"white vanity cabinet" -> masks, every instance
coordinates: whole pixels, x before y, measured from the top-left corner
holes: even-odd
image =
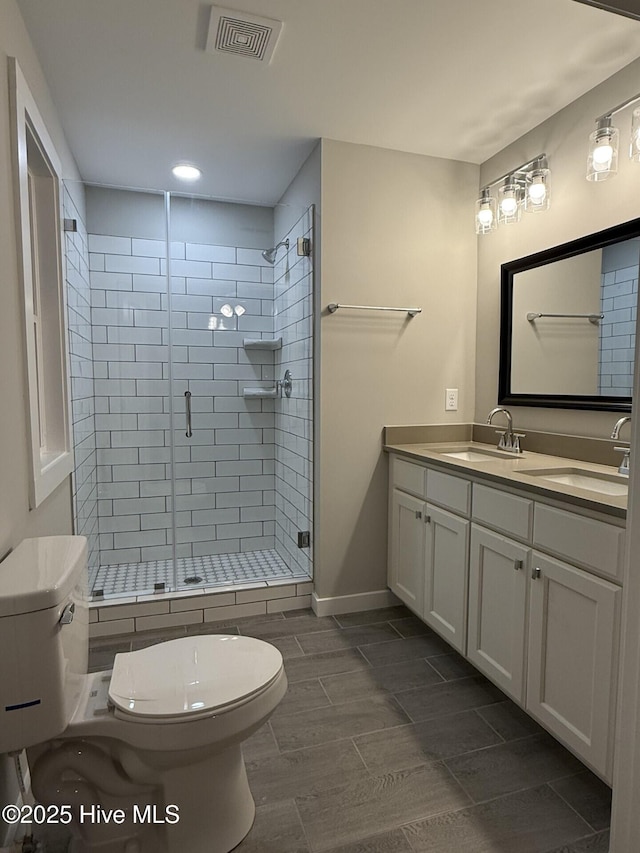
[[[475,481],[391,455],[389,581],[391,588],[415,613],[606,780],[611,781],[617,671],[624,528],[608,521],[606,516],[552,505],[536,495]]]
[[[477,525],[472,524],[469,575],[468,634],[467,656],[472,663],[518,703],[524,705],[525,691],[527,636],[527,601],[530,548]]]
[[[578,568],[534,551],[532,555],[526,708],[534,717],[610,782],[612,775],[613,744],[621,587]]]
[[[470,523],[468,518],[449,511],[453,509],[469,515],[471,486],[468,481],[438,472],[434,472],[392,456],[391,462],[390,520],[388,583],[393,592],[411,609],[461,652],[465,653],[468,545]]]
[[[464,654],[466,646],[467,573],[468,548],[470,521],[430,504],[426,504],[426,548],[423,620],[441,635],[457,650]]]
[[[412,610],[422,618],[423,607],[425,572],[425,526],[423,519],[425,508],[424,501],[395,489],[391,493],[388,583],[393,592]]]

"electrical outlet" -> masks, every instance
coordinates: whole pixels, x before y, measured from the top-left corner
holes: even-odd
[[[458,407],[458,388],[446,388],[445,411],[457,411]]]

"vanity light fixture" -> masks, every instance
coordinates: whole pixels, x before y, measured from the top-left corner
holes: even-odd
[[[640,93],[626,100],[596,119],[596,129],[589,135],[589,148],[586,178],[591,181],[602,181],[613,177],[617,172],[618,164],[619,130],[612,123],[613,116],[630,106],[640,101]],[[632,160],[640,161],[640,106],[633,110],[629,155]]]
[[[200,178],[202,173],[200,169],[190,164],[181,163],[176,165],[172,168],[172,172],[175,177],[181,180],[190,181],[194,181]]]
[[[549,181],[550,172],[546,155],[543,153],[496,179],[482,188],[476,203],[476,234],[485,234],[496,229],[498,225],[504,225],[519,222],[522,210],[532,212],[547,210],[550,204]],[[499,185],[497,200],[490,190]],[[640,115],[639,117],[639,143],[640,147]]]
[[[611,115],[598,119],[596,130],[591,133],[589,139],[589,149],[586,180],[595,181],[600,181],[608,179],[617,173],[619,134],[618,129],[611,124]]]
[[[512,174],[505,178],[504,183],[498,190],[499,197],[498,222],[502,225],[515,223],[519,221],[521,212],[521,201],[523,194],[520,186]]]
[[[476,202],[476,234],[486,234],[490,231],[495,231],[498,226],[498,214],[496,200],[491,194],[489,187],[486,187],[480,191],[480,197]]]
[[[526,175],[526,186],[524,202],[525,212],[537,212],[547,210],[550,205],[550,194],[548,184],[549,169],[542,167],[534,169]]]
[[[476,203],[476,212],[475,216],[476,226],[476,234],[485,234],[497,228],[497,206],[496,199],[491,196],[489,187],[481,189],[481,194]]]

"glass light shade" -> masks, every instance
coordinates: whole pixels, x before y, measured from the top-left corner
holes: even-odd
[[[608,179],[617,173],[618,160],[619,132],[617,128],[607,125],[596,129],[589,137],[590,143],[587,167],[587,180],[594,181],[600,181]]]
[[[511,182],[507,179],[504,184],[499,190],[499,197],[498,220],[499,224],[509,224],[519,222],[521,212],[520,199],[520,189],[517,183]]]
[[[497,229],[497,206],[496,199],[491,196],[488,189],[483,189],[480,198],[477,199],[476,204],[475,216],[476,234],[485,234]]]
[[[544,168],[535,169],[528,173],[526,177],[526,188],[524,202],[525,212],[535,212],[547,210],[550,205],[550,195],[548,183],[549,170]]]
[[[640,162],[640,107],[633,109],[632,118],[631,134],[630,145],[630,159]]]

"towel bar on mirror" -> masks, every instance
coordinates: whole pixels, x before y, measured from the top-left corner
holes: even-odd
[[[574,313],[547,313],[529,312],[526,316],[528,321],[532,322],[539,318],[551,317],[552,318],[565,318],[588,319],[590,323],[597,324],[602,319],[604,319],[604,313],[586,313],[582,314]]]

